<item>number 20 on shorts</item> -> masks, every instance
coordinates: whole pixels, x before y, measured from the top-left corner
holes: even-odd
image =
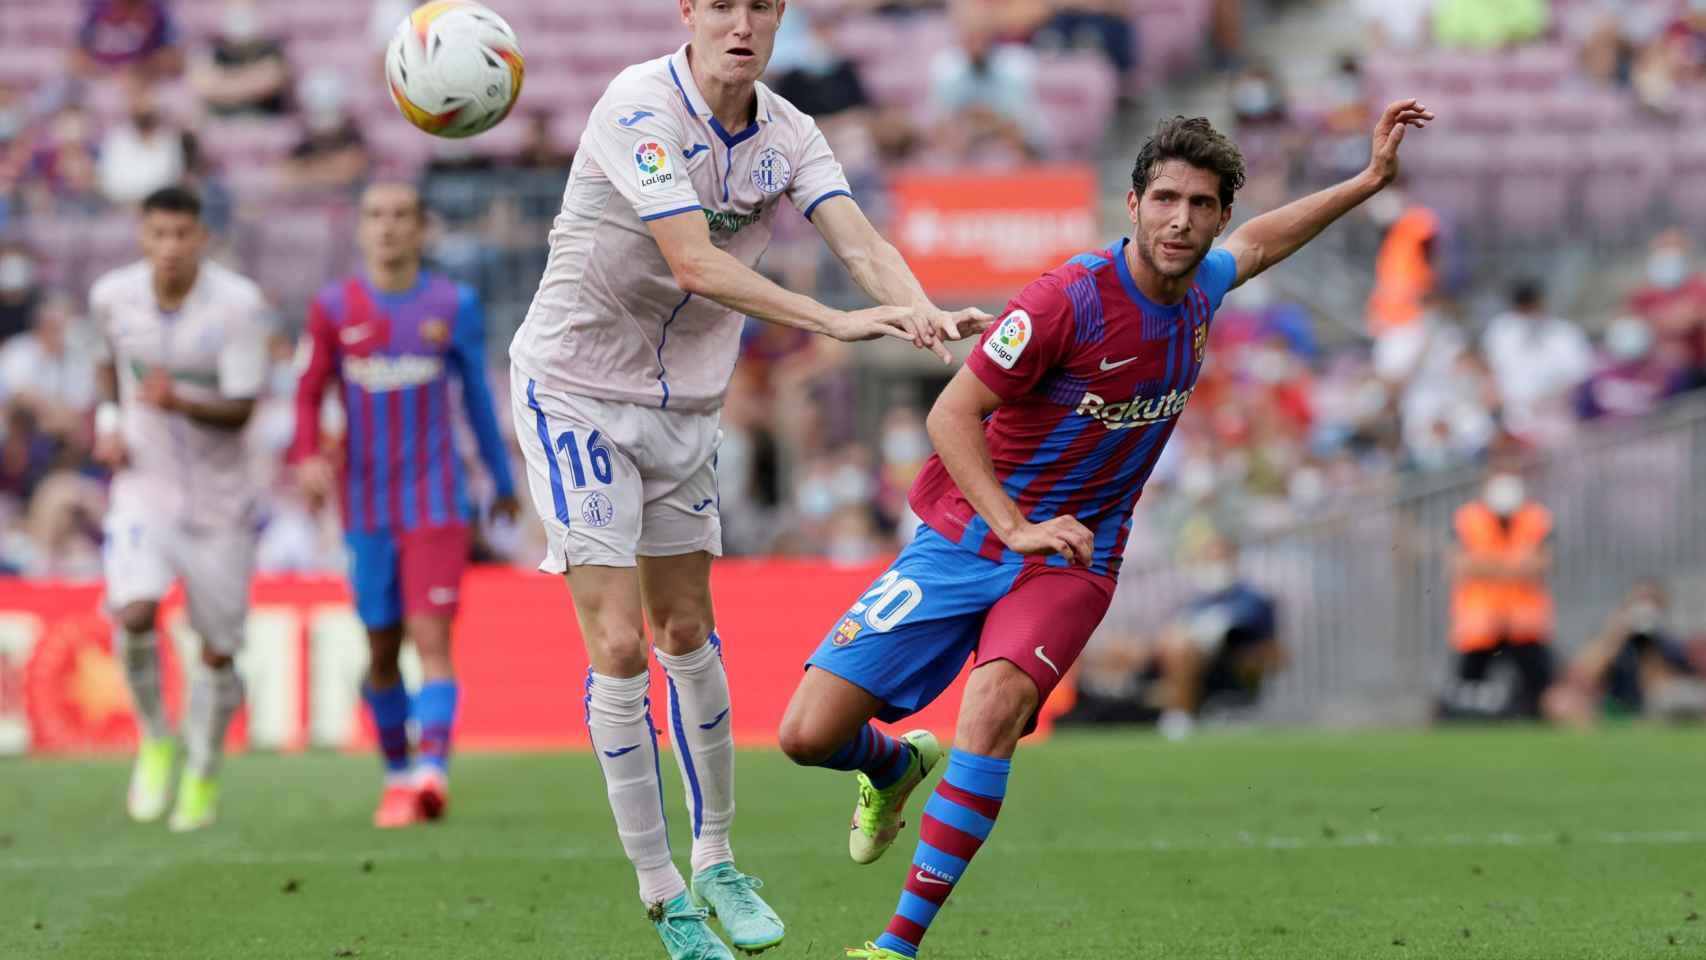
[[[613,476],[610,454],[600,442],[601,434],[595,430],[587,436],[585,446],[586,454],[594,478],[599,484],[607,485],[611,483]],[[586,475],[576,431],[565,431],[557,436],[556,447],[559,452],[567,455],[573,485],[577,490],[587,486]]]
[[[901,577],[894,569],[885,572],[849,611],[852,616],[863,616],[866,626],[878,632],[887,632],[907,616],[923,600],[923,591],[912,579]]]

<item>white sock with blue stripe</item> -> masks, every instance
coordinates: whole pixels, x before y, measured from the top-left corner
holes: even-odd
[[[694,831],[692,870],[695,875],[712,866],[734,861],[728,838],[734,814],[734,747],[731,730],[729,685],[721,657],[720,640],[714,631],[702,647],[682,656],[655,651],[668,676],[670,707],[669,732],[686,789],[688,810]]]
[[[607,792],[622,846],[637,872],[640,898],[647,905],[667,901],[684,893],[687,888],[671,857],[661,787],[657,738],[649,713],[649,674],[623,679],[604,676],[589,670],[586,685],[586,718],[591,738],[606,782]]]

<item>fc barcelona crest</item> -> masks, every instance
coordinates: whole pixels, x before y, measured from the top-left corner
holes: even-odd
[[[1206,350],[1207,324],[1198,322],[1194,325],[1193,340],[1194,357],[1197,364],[1201,364],[1205,357]]]
[[[429,318],[422,323],[420,329],[421,337],[428,344],[442,344],[450,339],[450,326],[448,322],[439,318]]]

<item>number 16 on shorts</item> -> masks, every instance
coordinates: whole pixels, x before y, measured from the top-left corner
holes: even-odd
[[[601,432],[592,430],[585,433],[584,459],[579,431],[570,430],[559,433],[555,439],[555,449],[560,459],[566,462],[568,469],[568,478],[577,492],[588,487],[588,466],[592,479],[599,485],[608,487],[613,478],[611,458],[608,450],[601,442]],[[605,527],[614,519],[614,506],[608,497],[595,490],[582,499],[580,510],[581,520],[590,526]]]

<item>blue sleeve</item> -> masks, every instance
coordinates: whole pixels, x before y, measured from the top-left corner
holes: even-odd
[[[1236,278],[1237,266],[1236,259],[1228,250],[1218,247],[1210,251],[1198,267],[1197,282],[1209,299],[1211,311],[1218,310],[1224,298],[1232,287]]]
[[[516,490],[506,448],[497,423],[485,365],[483,310],[476,294],[470,287],[460,287],[449,360],[462,385],[462,393],[467,415],[476,437],[481,458],[492,478],[500,497],[515,496]]]

